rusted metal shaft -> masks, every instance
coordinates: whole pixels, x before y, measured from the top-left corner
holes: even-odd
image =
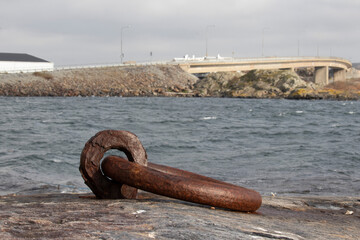
[[[214,179],[210,180],[206,177],[181,170],[177,171],[172,170],[168,167],[162,168],[161,165],[147,167],[116,156],[109,156],[103,160],[101,166],[104,174],[115,181],[140,189],[157,194],[186,201],[235,210],[239,211],[252,212],[256,211],[261,205],[262,199],[260,194],[256,191],[237,186],[219,181]],[[171,173],[165,173],[152,168],[160,167],[164,171],[174,171]]]
[[[183,170],[167,166],[148,162],[147,168],[148,167],[155,170],[160,171],[160,172],[178,176],[201,180],[217,183],[224,184],[236,187],[238,187],[238,186],[228,183],[198,174]]]

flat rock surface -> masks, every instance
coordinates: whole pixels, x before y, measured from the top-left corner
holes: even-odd
[[[198,205],[141,192],[138,200],[99,200],[89,196],[74,194],[9,195],[0,197],[0,239],[143,239],[264,239],[358,239],[360,235],[360,197],[264,197],[262,207],[255,213],[244,213],[212,208],[208,206]]]

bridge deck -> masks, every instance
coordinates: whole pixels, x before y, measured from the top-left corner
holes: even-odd
[[[341,80],[345,75],[345,71],[352,67],[352,63],[346,59],[331,57],[289,57],[287,58],[254,58],[242,59],[228,58],[205,60],[207,59],[201,61],[188,59],[183,61],[175,61],[181,68],[190,73],[202,73],[228,71],[248,71],[258,69],[291,69],[309,67],[315,67],[316,71],[319,70],[316,75],[314,82],[326,84],[328,83],[328,72],[329,68],[335,69],[337,73],[337,80]]]

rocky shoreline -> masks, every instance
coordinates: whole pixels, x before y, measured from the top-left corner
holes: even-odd
[[[151,97],[155,96],[170,97],[225,97],[248,98],[276,98],[299,99],[322,99],[355,100],[360,99],[360,80],[354,80],[334,83],[327,86],[320,86],[313,83],[311,70],[302,70],[297,72],[281,70],[256,70],[245,73],[233,72],[224,72],[212,73],[200,79],[183,71],[179,66],[168,64],[166,65],[136,66],[89,68],[66,70],[58,70],[51,72],[19,73],[15,74],[0,74],[0,96],[114,96],[129,97],[146,96]]]
[[[212,208],[208,206],[193,204],[163,197],[144,192],[140,192],[138,200],[102,200],[96,199],[91,196],[82,196],[78,194],[62,194],[14,195],[0,196],[0,239],[48,239],[52,238],[61,239],[327,239],[357,239],[360,234],[360,199],[355,197],[285,197],[271,196],[263,197],[262,207],[254,214]]]

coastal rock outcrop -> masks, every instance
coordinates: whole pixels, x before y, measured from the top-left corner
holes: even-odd
[[[94,199],[91,195],[67,194],[11,195],[0,196],[0,239],[145,239],[306,239],[357,239],[360,234],[359,222],[360,214],[360,205],[359,198],[353,197],[316,197],[306,196],[290,197],[264,196],[263,203],[257,214],[243,213],[193,204],[150,194],[145,192],[140,192],[138,200],[120,199]]]
[[[0,96],[115,96],[130,97],[134,96],[197,97],[226,97],[249,98],[278,98],[301,99],[326,99],[347,100],[360,99],[360,79],[354,79],[343,82],[336,82],[324,87],[313,83],[314,69],[297,69],[296,72],[288,70],[254,70],[246,73],[238,72],[221,72],[211,73],[200,79],[193,75],[186,72],[176,65],[168,64],[161,65],[132,66],[67,69],[44,72],[8,74],[4,73],[0,74]]]
[[[302,80],[295,72],[288,70],[254,70],[245,74],[229,72],[216,73],[212,73],[203,79],[199,80],[195,85],[195,89],[198,91],[200,96],[238,97],[247,98],[283,98],[289,96],[291,92],[301,89],[305,89],[308,91],[316,89],[318,87],[313,83]]]

